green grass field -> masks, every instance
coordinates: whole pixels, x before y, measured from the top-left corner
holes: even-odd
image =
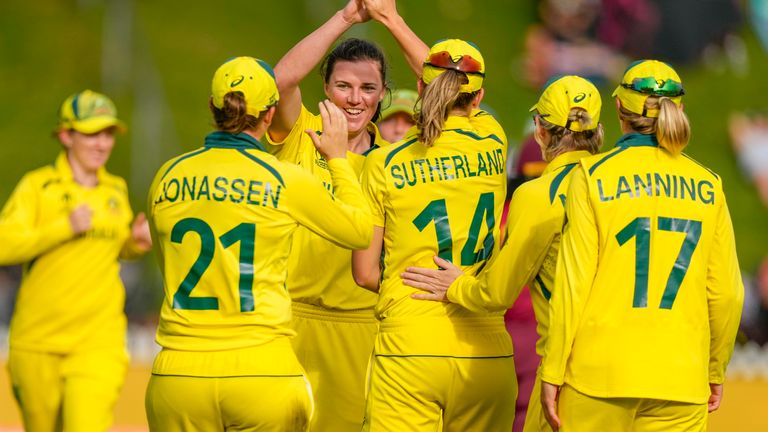
[[[109,165],[110,170],[129,179],[135,210],[145,209],[145,194],[154,171],[167,157],[201,146],[203,136],[211,129],[207,103],[211,74],[222,61],[234,55],[254,55],[274,64],[286,50],[345,3],[341,0],[236,1],[195,3],[177,1],[59,0],[4,0],[0,6],[0,133],[4,142],[0,148],[0,200],[4,201],[25,171],[53,161],[59,146],[50,136],[59,103],[69,94],[87,87],[112,94],[131,129],[128,135],[120,138]],[[723,176],[735,227],[742,268],[751,270],[768,251],[767,209],[759,202],[753,187],[743,178],[734,160],[727,134],[727,116],[732,110],[766,109],[768,67],[768,58],[748,29],[744,31],[751,66],[747,76],[737,76],[728,70],[716,72],[700,67],[680,68],[687,89],[686,104],[694,134],[688,153]],[[524,30],[535,18],[534,2],[527,0],[431,0],[400,2],[399,11],[427,43],[446,37],[460,37],[476,42],[485,55],[488,71],[486,101],[498,114],[512,142],[518,140],[537,92],[522,85],[519,68]],[[391,36],[376,22],[355,27],[349,34],[375,40],[384,47],[391,60],[391,81],[396,86],[412,87],[415,82]],[[301,88],[310,107],[321,97],[321,78],[313,73]],[[605,103],[603,116],[609,144],[620,135],[611,103]],[[603,89],[603,99],[609,101],[610,89]]]

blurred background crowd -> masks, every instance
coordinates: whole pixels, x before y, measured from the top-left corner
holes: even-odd
[[[595,82],[606,102],[627,64],[638,58],[656,58],[674,64],[685,84],[693,137],[687,152],[722,175],[729,201],[747,293],[739,342],[768,345],[768,136],[768,0],[427,0],[416,2],[399,1],[398,10],[427,44],[448,36],[472,40],[482,49],[488,66],[486,106],[502,123],[511,142],[508,170],[511,191],[522,182],[540,174],[545,165],[530,134],[532,125],[528,110],[541,86],[554,74],[578,74]],[[179,1],[113,0],[3,0],[0,4],[0,138],[0,201],[5,202],[23,172],[51,162],[60,149],[50,133],[55,126],[58,103],[67,95],[88,87],[112,96],[129,127],[129,134],[119,138],[108,169],[128,179],[134,212],[146,210],[146,192],[156,168],[170,156],[202,146],[196,137],[205,135],[210,71],[231,55],[254,55],[274,64],[294,44],[343,5],[345,0],[229,1],[197,4]],[[122,274],[127,291],[126,311],[132,326],[133,359],[152,359],[152,337],[162,296],[161,280],[152,254],[140,261],[123,264]],[[356,26],[349,35],[375,40],[386,50],[392,67],[391,89],[415,89],[415,82],[394,41],[379,25]],[[18,266],[0,268],[0,354],[22,270]],[[617,120],[605,115],[606,143],[613,143],[620,135]],[[523,322],[530,322],[532,314],[524,295],[512,315]],[[302,88],[306,101],[320,101],[320,76],[315,84]]]

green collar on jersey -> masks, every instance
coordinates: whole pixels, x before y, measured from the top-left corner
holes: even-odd
[[[618,147],[658,147],[659,144],[655,135],[649,135],[637,133],[629,133],[622,136],[619,140],[616,145]]]
[[[239,133],[235,134],[221,131],[215,131],[205,137],[205,147],[230,148],[242,149],[255,148],[262,151],[266,151],[265,147],[257,140],[251,136],[245,133]]]

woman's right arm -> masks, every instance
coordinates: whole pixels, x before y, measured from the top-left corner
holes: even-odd
[[[744,289],[738,260],[732,223],[725,199],[724,195],[718,212],[716,230],[707,268],[707,294],[710,334],[709,384],[712,390],[709,406],[710,413],[718,408],[722,397],[722,385],[725,379],[726,368],[732,355],[741,315],[744,297]]]
[[[557,389],[563,384],[567,361],[570,356],[576,331],[579,327],[597,269],[598,259],[598,234],[594,212],[589,196],[589,188],[585,170],[579,166],[574,170],[566,201],[566,219],[562,234],[554,287],[550,301],[549,318],[550,324],[540,370],[542,385],[542,399],[545,415],[553,429],[558,429],[560,420],[557,416]]]
[[[428,292],[413,294],[412,298],[456,303],[474,312],[488,312],[507,309],[515,302],[525,284],[532,280],[540,268],[546,256],[555,234],[562,224],[559,218],[553,217],[544,211],[531,211],[532,203],[537,203],[535,194],[540,191],[523,187],[516,189],[507,214],[508,219],[509,240],[492,259],[478,276],[463,274],[460,268],[435,256],[435,262],[442,270],[425,269],[410,267],[402,275],[404,284],[421,289]]]
[[[304,38],[283,56],[274,68],[275,78],[280,96],[280,100],[272,123],[269,129],[270,139],[277,143],[282,142],[292,129],[301,112],[302,100],[299,84],[320,62],[333,43],[347,30],[354,24],[367,21],[369,18],[362,4],[362,0],[349,0],[346,6],[333,15],[330,19],[309,35]]]
[[[43,225],[35,225],[39,211],[37,207],[41,188],[36,186],[30,176],[25,176],[19,183],[0,214],[0,265],[9,265],[27,262],[54,247],[72,238],[77,234],[76,230],[81,232],[90,228],[90,209],[84,206],[78,207],[70,213],[62,211],[59,216]]]
[[[396,4],[395,0],[364,0],[365,6],[372,18],[381,23],[387,28],[398,43],[410,67],[417,77],[421,77],[423,67],[423,63],[429,52],[429,48],[413,31],[399,14],[396,9]]]

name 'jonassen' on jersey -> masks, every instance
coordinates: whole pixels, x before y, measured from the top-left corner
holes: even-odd
[[[171,178],[162,182],[162,193],[155,204],[165,201],[174,202],[178,200],[210,200],[222,202],[227,200],[236,203],[242,203],[250,205],[278,207],[280,195],[282,188],[280,184],[274,185],[270,182],[251,179],[236,178],[232,179],[220,176],[210,181],[208,176],[194,177]]]
[[[390,173],[394,180],[394,185],[398,190],[407,186],[479,176],[491,176],[503,173],[506,166],[505,155],[502,149],[497,149],[492,152],[478,152],[474,161],[470,161],[469,155],[455,155],[413,160],[392,165],[390,169]]]
[[[669,198],[697,200],[705,204],[714,204],[715,199],[714,186],[710,181],[675,175],[655,173],[647,173],[643,175],[635,174],[631,176],[620,175],[616,182],[615,187],[610,186],[612,182],[602,178],[596,180],[597,189],[600,201],[604,202],[626,198],[640,198],[643,194],[649,197],[655,197],[665,196]]]

